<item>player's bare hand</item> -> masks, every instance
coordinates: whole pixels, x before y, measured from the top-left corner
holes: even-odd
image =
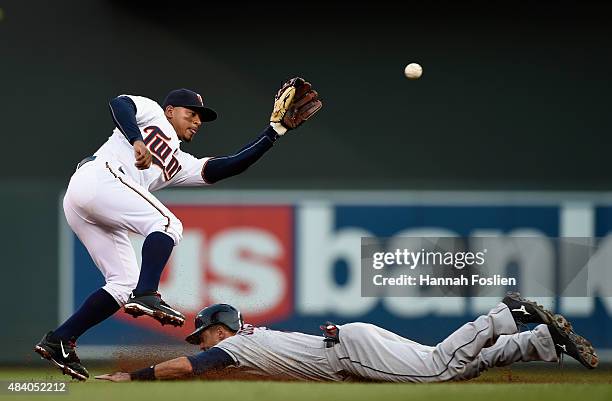
[[[135,165],[138,169],[143,170],[149,168],[152,162],[152,156],[149,150],[146,146],[143,141],[138,140],[133,143],[133,147],[135,152],[135,158],[136,160]]]
[[[115,382],[122,382],[131,381],[131,377],[129,373],[123,372],[117,372],[110,374],[106,374],[95,376],[95,378],[101,380],[105,380]]]

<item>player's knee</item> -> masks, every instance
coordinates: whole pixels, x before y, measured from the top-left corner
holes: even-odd
[[[183,226],[181,221],[177,218],[173,216],[170,219],[170,224],[168,225],[167,234],[171,236],[174,240],[175,246],[180,242],[183,236]]]
[[[130,294],[132,290],[136,285],[136,283],[132,286],[124,284],[120,284],[111,282],[106,284],[102,288],[110,294],[117,302],[121,307],[128,301]]]
[[[173,215],[169,215],[158,221],[154,224],[152,224],[144,234],[146,236],[154,232],[162,232],[166,234],[172,238],[176,247],[183,237],[183,226],[180,220]]]

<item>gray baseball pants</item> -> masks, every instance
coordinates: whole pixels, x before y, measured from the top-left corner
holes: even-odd
[[[327,349],[327,356],[331,366],[339,372],[343,371],[357,377],[379,381],[398,382],[436,382],[454,380],[464,380],[476,377],[489,368],[497,366],[506,366],[518,361],[557,361],[557,356],[553,342],[546,325],[539,325],[534,330],[519,333],[513,317],[505,304],[500,303],[488,313],[461,327],[436,346],[423,345],[371,324],[359,323],[352,323],[340,326],[340,343]]]

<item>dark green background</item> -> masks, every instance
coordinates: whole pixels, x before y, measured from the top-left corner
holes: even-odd
[[[209,6],[210,2],[188,1],[162,7],[156,2],[69,1],[53,2],[8,2],[0,29],[3,83],[0,100],[3,115],[4,165],[1,177],[67,180],[76,161],[93,152],[114,128],[106,105],[110,98],[122,93],[143,94],[161,101],[169,90],[182,86],[199,90],[221,119],[205,127],[195,142],[184,147],[198,156],[231,153],[257,134],[266,123],[276,89],[283,79],[300,74],[314,83],[326,105],[313,121],[286,139],[262,163],[241,178],[223,183],[222,187],[429,188],[524,188],[604,189],[609,184],[607,162],[612,122],[608,112],[612,69],[611,32],[608,9],[593,5],[575,6],[571,3],[541,2],[538,7],[525,2],[501,2],[495,6],[466,2],[452,6],[438,1],[429,6],[395,7],[381,3],[379,7],[323,6],[295,7],[252,6],[248,8]],[[424,66],[424,78],[415,82],[403,78],[403,67],[414,60]]]
[[[312,3],[308,6],[259,4],[225,6],[199,0],[162,5],[156,2],[88,1],[36,1],[3,2],[4,17],[0,22],[0,42],[2,162],[0,199],[2,204],[4,271],[1,289],[15,313],[1,321],[0,342],[15,346],[2,348],[1,361],[21,361],[34,358],[29,347],[57,321],[57,226],[59,197],[77,162],[97,149],[113,128],[106,102],[121,93],[146,95],[161,101],[169,90],[185,86],[203,93],[206,102],[220,113],[219,120],[205,127],[185,150],[201,157],[231,153],[256,136],[267,123],[273,96],[282,80],[298,74],[313,82],[326,106],[302,128],[282,139],[269,154],[246,174],[216,185],[220,188],[361,189],[512,189],[607,190],[611,181],[608,164],[612,123],[609,111],[612,63],[610,9],[596,3],[552,2],[434,2],[396,6],[381,2],[365,7],[346,2]],[[402,76],[405,64],[415,61],[424,65],[424,77],[411,82]]]

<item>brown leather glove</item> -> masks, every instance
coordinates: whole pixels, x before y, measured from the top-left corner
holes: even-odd
[[[318,93],[313,89],[310,83],[299,77],[295,77],[284,83],[275,96],[274,108],[270,118],[270,123],[279,123],[288,130],[295,129],[321,109],[322,103],[318,97]]]

